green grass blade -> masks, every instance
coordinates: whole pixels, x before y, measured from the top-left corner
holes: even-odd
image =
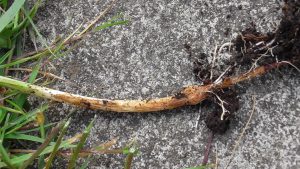
[[[5,117],[7,112],[6,110],[0,108],[0,124],[1,124]]]
[[[4,106],[0,105],[0,108],[7,111],[12,113],[21,114],[25,115],[26,114],[22,111],[17,110]]]
[[[4,136],[5,139],[9,139],[22,140],[26,140],[36,142],[42,143],[46,140],[45,139],[38,137],[30,135],[23,134],[19,133],[10,133],[12,134],[8,134]]]
[[[22,55],[23,47],[24,44],[22,44],[23,40],[22,38],[23,38],[21,34],[19,34],[15,37],[14,41],[14,45],[15,51],[14,50],[15,54],[14,52],[15,56],[16,56],[18,57]]]
[[[7,131],[7,134],[10,134],[18,130],[22,127],[31,122],[35,120],[35,116],[33,117],[29,117],[29,119],[27,119],[21,122],[22,123],[15,124],[12,128]],[[25,116],[24,114],[23,116]]]
[[[15,0],[11,6],[0,18],[0,32],[9,24],[18,13],[21,8],[23,5],[25,1],[26,0]]]
[[[9,51],[2,56],[1,55],[0,62],[0,67],[1,65],[1,64],[7,60],[10,60],[8,59],[12,58],[14,50],[14,48],[11,48]],[[4,69],[0,69],[0,73],[1,75],[5,75],[5,71],[7,70]]]
[[[40,155],[38,159],[38,167],[39,169],[43,169],[45,165],[45,155]],[[43,123],[41,126],[40,124],[40,130],[41,138],[45,138],[46,133],[45,130]]]
[[[0,131],[3,129],[7,130],[10,129],[6,134],[9,134],[14,132],[23,126],[35,120],[36,116],[37,113],[45,111],[48,107],[48,105],[42,105],[41,107],[30,112],[22,116],[20,116],[12,121],[7,125],[6,126],[1,128]]]
[[[31,157],[31,153],[27,153],[29,154],[25,154],[13,157],[11,160],[12,165],[18,165],[22,164],[21,165],[27,160]],[[67,141],[63,141],[61,145],[60,144],[59,148],[63,148],[67,149],[70,148],[74,148],[77,146],[72,144],[68,141],[67,139]],[[42,151],[43,152],[39,154],[41,155],[48,154],[52,152],[54,148],[55,145],[51,145],[49,146]],[[2,166],[2,168],[8,165],[4,164],[6,163],[0,162],[0,169]]]
[[[15,50],[16,39],[13,39],[12,42],[12,47],[11,48]],[[6,58],[8,64],[9,63],[10,63],[12,59],[12,55],[9,55],[7,59]],[[4,71],[4,75],[7,75],[8,74],[8,70],[6,68]]]
[[[25,114],[25,113],[21,107],[17,104],[14,102],[8,99],[5,99],[5,101],[11,105],[16,109],[21,112],[24,112],[21,114]]]
[[[66,131],[70,123],[70,120],[69,120],[66,122],[62,123],[63,127],[59,136],[57,140],[56,141],[55,145],[49,157],[47,163],[46,161],[45,169],[49,169],[51,167],[52,163],[52,162],[54,159],[54,158],[56,155],[60,145],[61,145],[62,139],[65,134]]]
[[[55,126],[57,127],[54,127],[48,135],[46,139],[42,145],[40,145],[38,149],[33,153],[29,159],[24,162],[24,164],[18,169],[26,169],[34,160],[35,159],[39,156],[40,156],[43,151],[44,150],[45,150],[51,141],[54,137],[55,136],[56,136],[59,131],[59,125]]]
[[[13,49],[10,49],[7,53],[0,58],[0,64],[2,64],[8,57],[13,55]]]
[[[0,140],[1,141],[5,140],[4,139],[6,128],[7,127],[2,127],[0,130],[1,131]],[[10,116],[9,112],[6,116],[6,118],[3,126],[7,126],[9,122]]]
[[[25,103],[27,100],[28,95],[27,94],[19,93],[21,94],[17,95],[15,100],[14,101],[18,106],[23,107]]]
[[[90,132],[94,122],[95,118],[90,122],[90,123],[86,129],[85,129],[79,142],[77,145],[77,146],[74,150],[72,154],[68,165],[68,169],[74,169],[76,164],[76,161],[78,157],[80,151],[83,147]]]
[[[4,39],[8,39],[12,37],[13,33],[13,31],[11,29],[13,28],[7,27],[3,30],[2,31],[1,33],[0,31],[0,37]]]
[[[26,17],[17,27],[14,27],[13,32],[17,35],[21,32],[19,31],[27,27],[30,23]],[[38,0],[34,5],[31,10],[29,14],[30,18],[33,18],[35,15],[40,5],[41,1],[42,0]]]
[[[28,13],[27,14],[26,10],[23,9],[23,11],[26,16],[28,20],[31,24],[32,28],[33,28],[38,36],[42,42],[43,44],[51,54],[55,57],[57,56],[52,52],[52,51],[50,47],[48,46],[46,41],[40,33],[38,29],[35,25]]]
[[[0,65],[0,69],[6,68],[9,67],[16,65],[21,64],[34,59],[42,58],[43,56],[48,54],[48,50],[47,52],[43,51],[45,52],[39,53],[37,54],[32,56],[20,59],[18,59],[10,63],[6,64]]]
[[[0,48],[11,48],[12,46],[12,41],[10,37],[7,38],[0,36]]]
[[[27,82],[32,84],[36,78],[41,67],[41,58],[38,63],[36,65],[32,71],[28,80],[29,81]]]
[[[13,26],[14,28],[18,25],[19,19],[20,18],[19,15],[15,15],[13,22]],[[23,5],[22,4],[22,6],[23,6]]]
[[[44,138],[46,137],[46,133],[44,125],[45,121],[45,116],[43,112],[41,112],[37,114],[37,120],[36,120],[39,125],[41,138],[45,139]],[[45,165],[45,157],[46,156],[42,155],[40,157],[39,155],[38,163],[38,167],[39,169],[43,169]],[[61,128],[62,127],[58,128],[61,129]]]
[[[44,112],[47,108],[48,110],[48,106],[49,105],[46,104],[42,105],[38,108],[31,111],[25,115],[24,116],[20,116],[19,118],[12,121],[10,123],[8,127],[9,128],[16,125],[17,124],[22,123],[22,121],[26,121],[30,119],[28,118],[33,118],[35,119],[37,113],[42,112]]]
[[[12,163],[12,160],[10,159],[8,154],[2,144],[2,141],[0,141],[0,150],[1,158],[8,168],[12,169],[16,169],[15,168]]]
[[[0,2],[1,2],[3,9],[4,10],[6,10],[8,4],[8,0],[1,0]]]
[[[105,29],[113,26],[120,25],[124,25],[128,24],[129,21],[127,20],[123,20],[125,21],[115,21],[111,22],[111,21],[103,23],[102,25],[98,26],[93,30],[96,31],[97,31]]]
[[[80,169],[86,169],[88,167],[88,163],[90,160],[91,156],[88,156],[88,157],[85,161],[81,166]]]
[[[38,63],[34,68],[30,74],[28,81],[28,83],[33,83],[37,76],[40,68],[41,66],[41,58]],[[27,100],[28,94],[25,94],[21,93],[21,94],[17,96],[17,97],[14,101],[18,106],[23,107],[23,106]]]
[[[25,134],[31,132],[39,131],[41,129],[38,127],[35,128],[27,130],[18,131],[18,133],[23,134]],[[55,125],[57,123],[49,123],[44,125],[45,129],[46,129]]]

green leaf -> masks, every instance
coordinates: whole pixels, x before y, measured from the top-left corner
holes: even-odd
[[[8,99],[4,100],[9,103],[11,105],[16,109],[21,112],[24,112],[21,114],[25,114],[25,113],[22,108],[12,101]]]
[[[6,38],[0,37],[0,48],[11,48],[12,46],[12,42],[10,38]]]
[[[2,125],[6,127],[2,127],[0,131],[2,132],[0,134],[1,134],[0,137],[0,141],[3,141],[4,139],[5,132],[7,127],[6,126],[8,125],[10,118],[10,114],[8,114],[10,113],[6,114],[5,121],[4,120],[4,125]]]
[[[88,157],[85,161],[80,168],[81,169],[86,169],[88,167],[88,163],[90,160],[91,156],[88,156]]]
[[[52,129],[45,140],[37,149],[37,150],[34,151],[29,159],[25,161],[19,169],[25,169],[30,165],[31,165],[36,158],[40,156],[40,157],[44,155],[40,154],[47,148],[51,141],[58,133],[60,129],[59,126],[60,128],[59,124],[53,128]]]
[[[4,138],[7,139],[13,139],[22,140],[26,140],[36,142],[42,143],[46,140],[39,137],[29,135],[17,133],[13,133],[11,134],[5,135]]]
[[[26,130],[18,131],[18,133],[23,134],[31,132],[38,131],[40,130],[40,127],[36,127],[36,128]],[[57,123],[49,123],[45,125],[44,128],[48,128],[53,126]]]
[[[29,95],[21,93],[17,95],[15,100],[14,101],[18,106],[23,107],[26,101],[27,101],[27,96]]]
[[[38,112],[42,112],[46,110],[48,107],[48,105],[42,105],[41,107],[30,112],[17,118],[12,121],[10,121],[10,123],[4,127],[1,128],[0,131],[2,130],[11,129],[5,134],[9,134],[12,133],[20,128],[25,125],[34,120],[35,120],[36,115]]]
[[[13,19],[18,13],[21,8],[23,5],[25,1],[26,0],[15,0],[11,6],[0,18],[0,32],[2,32],[2,31]]]
[[[0,109],[0,125],[4,119],[6,115],[7,111],[3,109]]]
[[[8,4],[8,0],[2,0],[0,1],[4,10],[6,10]]]
[[[129,21],[127,20],[123,20],[121,21],[110,21],[106,22],[101,25],[96,27],[94,30],[95,31],[103,30],[104,29],[114,26],[119,25],[123,25],[128,24]]]
[[[0,69],[12,66],[26,62],[30,60],[37,59],[42,57],[47,54],[45,53],[49,51],[44,52],[46,51],[43,52],[41,53],[37,53],[37,54],[32,56],[19,59],[16,60],[11,62],[11,63],[0,65]]]
[[[4,39],[10,38],[13,34],[13,30],[12,32],[11,28],[5,28],[1,33],[0,31],[0,37],[2,38],[6,38]]]
[[[0,150],[1,158],[4,162],[4,163],[7,167],[11,169],[15,169],[15,168],[12,163],[13,161],[10,159],[8,154],[2,144],[2,140],[0,143]]]
[[[38,72],[41,66],[41,58],[38,63],[34,68],[29,77],[28,81],[29,83],[33,83],[36,78],[38,74]],[[15,102],[18,106],[23,107],[23,106],[27,100],[28,94],[24,94],[22,93],[16,98]]]
[[[13,157],[11,160],[12,165],[17,165],[17,164],[19,165],[25,163],[23,162],[27,160],[31,157],[32,153],[27,153],[29,154],[26,154],[18,156]],[[67,141],[63,141],[61,145],[60,144],[59,149],[63,148],[67,149],[68,148],[73,148],[77,146],[72,144],[68,141],[67,139]],[[40,155],[43,155],[48,154],[52,152],[54,148],[54,145],[51,145],[49,146],[40,153]],[[6,164],[2,162],[0,162],[0,168],[2,168],[6,166]]]
[[[0,105],[0,108],[9,112],[20,114],[26,115],[25,114],[23,111],[16,110],[5,106]]]
[[[2,64],[8,57],[12,56],[13,52],[13,49],[10,50],[1,57],[0,58],[0,64]]]
[[[83,148],[84,144],[85,143],[87,138],[90,133],[92,127],[95,119],[96,117],[90,122],[90,123],[86,129],[84,131],[79,142],[74,150],[72,154],[67,168],[70,169],[74,169],[75,167],[76,161],[78,157],[78,155],[81,149]]]
[[[24,13],[26,17],[30,23],[32,27],[40,39],[42,43],[53,56],[56,57],[56,56],[52,51],[50,47],[48,46],[46,41],[40,33],[38,29],[35,25],[27,11],[22,8]]]
[[[67,129],[69,125],[70,121],[69,119],[67,122],[60,123],[62,124],[62,127],[59,128],[63,128],[62,129],[58,138],[50,155],[48,158],[48,161],[46,162],[45,169],[49,169],[50,168],[58,150],[60,145],[61,145],[63,137],[64,136]]]
[[[27,82],[32,84],[36,78],[38,74],[40,67],[41,69],[41,63],[42,65],[41,60],[41,58],[39,61],[32,71],[28,80],[29,81]]]
[[[30,23],[28,19],[26,17],[20,24],[15,27],[14,26],[13,32],[16,34],[18,34],[20,31],[21,30],[27,27]],[[31,17],[29,18],[33,18],[35,15],[40,5],[41,1],[42,0],[40,0],[36,1],[36,2],[30,11],[29,15]]]

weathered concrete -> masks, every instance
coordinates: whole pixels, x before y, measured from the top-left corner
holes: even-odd
[[[190,43],[196,56],[201,52],[209,54],[213,51],[214,47],[229,41],[242,29],[253,22],[257,25],[258,29],[265,32],[275,29],[280,17],[279,5],[276,1],[260,0],[251,1],[241,0],[221,0],[205,1],[171,0],[147,1],[128,0],[118,2],[107,18],[121,12],[132,21],[126,26],[119,26],[96,33],[86,40],[72,53],[54,62],[58,75],[72,81],[75,85],[58,82],[52,87],[62,90],[96,97],[114,99],[146,98],[164,96],[178,91],[181,87],[195,83],[192,72],[192,61],[183,47],[185,43]],[[255,95],[257,99],[256,111],[252,121],[229,168],[295,168],[300,168],[300,119],[299,115],[300,107],[300,81],[299,74],[290,71],[282,73],[276,72],[259,79],[244,83],[240,90],[245,92],[241,95],[241,108],[238,112],[230,130],[224,135],[215,137],[210,159],[211,164],[215,162],[216,152],[218,157],[219,168],[223,168],[229,160],[231,151],[237,137],[248,118],[251,107],[251,96]],[[60,120],[62,115],[70,111],[76,111],[73,120],[70,135],[83,129],[96,113],[97,118],[88,143],[89,146],[118,137],[119,141],[118,145],[124,146],[130,139],[136,139],[140,145],[140,155],[134,159],[133,168],[180,168],[196,166],[201,163],[204,153],[204,149],[209,132],[202,120],[207,110],[199,110],[198,106],[181,108],[176,110],[156,113],[141,114],[119,113],[107,113],[99,111],[89,111],[64,105],[53,107],[49,113],[51,120]],[[104,8],[108,1],[98,0],[67,0],[61,1],[53,0],[47,2],[40,11],[37,18],[37,25],[50,42],[56,35],[67,35],[77,28],[80,24],[90,20]],[[89,164],[90,168],[122,168],[124,156],[97,156]],[[61,163],[57,167],[65,165]]]

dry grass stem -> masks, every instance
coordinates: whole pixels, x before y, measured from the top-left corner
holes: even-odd
[[[240,135],[236,141],[236,144],[234,146],[233,150],[232,150],[230,159],[225,168],[226,169],[227,169],[230,164],[232,161],[235,153],[237,149],[238,148],[241,141],[250,123],[252,118],[255,111],[256,100],[254,96],[252,96],[252,109],[249,117],[247,122],[245,126],[240,134]]]
[[[82,32],[78,35],[71,38],[66,38],[69,39],[65,41],[64,40],[63,45],[67,45],[77,41],[80,40],[81,40],[89,34],[92,32],[90,31],[100,19],[102,19],[112,8],[116,2],[118,0],[113,0],[105,9],[105,10],[98,15]],[[28,57],[45,51],[49,49],[46,48],[44,48],[30,52],[27,53],[17,58],[20,58],[18,59]],[[54,44],[50,46],[51,51],[52,50],[56,48],[56,44]]]
[[[56,79],[63,80],[61,81],[66,81],[66,80],[54,74],[47,72],[41,71],[39,71],[37,72],[45,77]],[[32,69],[24,68],[10,68],[7,70],[12,71],[21,71],[32,72]]]

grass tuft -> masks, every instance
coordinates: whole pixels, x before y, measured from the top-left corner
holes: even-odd
[[[78,43],[83,40],[88,34],[118,25],[123,25],[129,22],[123,19],[123,15],[118,15],[96,27],[97,22],[111,9],[116,0],[115,0],[86,27],[80,32],[81,26],[64,39],[60,39],[49,45],[34,23],[34,19],[42,0],[37,0],[30,10],[24,6],[26,0],[16,0],[11,3],[7,0],[0,0],[0,77],[8,80],[0,82],[0,122],[0,168],[21,169],[30,168],[30,165],[36,162],[39,169],[49,169],[53,164],[54,159],[59,156],[63,156],[70,157],[69,168],[75,168],[77,159],[81,157],[88,157],[80,168],[87,168],[90,157],[95,154],[122,154],[124,149],[109,149],[113,144],[117,144],[115,139],[94,149],[84,150],[83,148],[86,141],[91,130],[94,120],[87,127],[82,134],[74,136],[69,140],[64,139],[71,120],[62,120],[61,122],[53,123],[48,122],[46,112],[49,106],[45,104],[37,106],[39,108],[30,107],[26,107],[29,94],[31,94],[18,89],[25,89],[29,85],[24,85],[24,81],[27,84],[35,84],[39,86],[48,82],[42,80],[41,84],[37,84],[42,78],[38,77],[45,74],[54,76],[42,70],[46,65],[55,59],[62,57],[75,48]],[[22,50],[24,45],[24,34],[28,31],[36,50],[24,55]],[[28,75],[20,76],[23,74],[12,74],[18,79],[24,80],[14,81],[9,80],[8,75],[13,70],[27,70]],[[34,144],[37,148],[18,146],[15,149],[15,143],[25,144],[30,142]],[[39,49],[35,42],[35,36],[41,40],[43,49]],[[34,66],[31,68],[20,68],[23,64],[30,61]]]

